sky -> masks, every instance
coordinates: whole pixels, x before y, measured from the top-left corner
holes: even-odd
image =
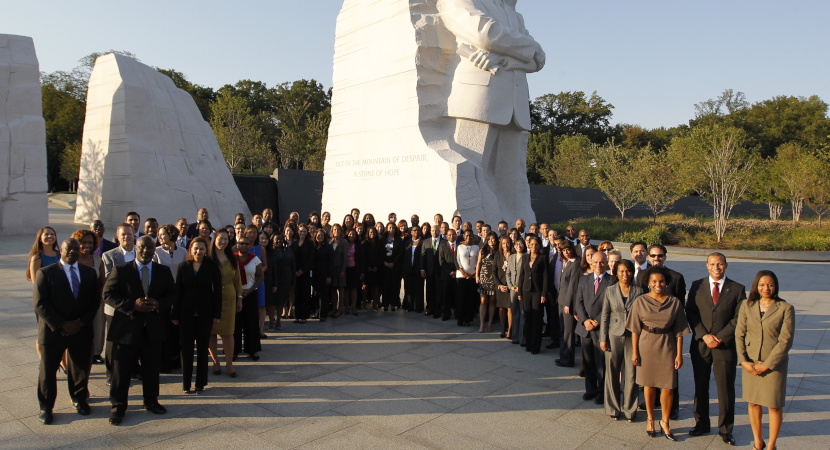
[[[532,98],[562,91],[595,92],[614,107],[612,123],[636,124],[648,128],[677,126],[694,117],[694,104],[715,97],[726,89],[744,92],[750,104],[780,95],[805,96],[816,95],[830,103],[830,61],[828,57],[830,4],[825,0],[700,0],[696,1],[638,0],[519,0],[517,8],[524,17],[528,30],[547,52],[547,65],[541,72],[528,76]],[[183,72],[192,83],[216,88],[244,79],[261,81],[270,86],[301,79],[315,79],[328,88],[332,86],[332,66],[336,19],[343,0],[193,1],[189,0],[125,2],[110,1],[4,0],[0,16],[0,33],[33,37],[41,71],[71,70],[83,56],[112,49],[132,51],[144,64]],[[379,3],[408,0],[365,0]]]

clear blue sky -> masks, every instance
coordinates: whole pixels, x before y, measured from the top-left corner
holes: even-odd
[[[524,15],[528,29],[547,51],[547,68],[529,77],[531,97],[563,91],[594,91],[615,106],[613,122],[638,124],[649,128],[686,123],[694,114],[693,104],[717,96],[727,87],[744,92],[751,103],[779,95],[809,96],[815,94],[830,103],[830,64],[828,57],[830,4],[827,0],[753,1],[702,0],[691,2],[659,0],[600,1],[518,0],[518,10]],[[93,52],[114,49],[131,51],[145,64],[181,71],[194,83],[216,88],[243,79],[260,80],[270,86],[299,79],[317,79],[327,88],[331,86],[333,47],[336,17],[341,6],[341,0],[200,1],[182,0],[128,2],[108,1],[9,0],[0,9],[0,33],[33,36],[42,71],[71,70],[80,58]]]

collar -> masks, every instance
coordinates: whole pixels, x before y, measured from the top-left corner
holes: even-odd
[[[136,266],[140,273],[143,267],[147,267],[149,271],[152,271],[152,260],[146,264],[141,264],[136,258],[135,262]]]
[[[73,264],[69,264],[60,259],[59,261],[64,271],[69,271],[70,267],[74,267],[77,272],[79,269],[78,263],[77,261]]]

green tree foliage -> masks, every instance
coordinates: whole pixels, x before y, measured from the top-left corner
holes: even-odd
[[[532,129],[536,132],[550,131],[554,137],[566,135],[570,136],[585,135],[592,143],[603,144],[610,138],[619,137],[620,127],[609,125],[614,106],[607,102],[594,91],[589,97],[582,91],[575,92],[561,92],[557,94],[547,94],[537,98],[531,104]]]
[[[775,156],[777,148],[786,143],[797,143],[807,148],[823,151],[830,148],[830,121],[827,117],[828,105],[817,96],[807,97],[778,96],[753,104],[746,112],[745,119],[742,126],[746,131],[749,139],[748,143],[759,148],[761,156],[766,157]]]
[[[216,94],[212,88],[194,84],[187,80],[184,74],[173,69],[166,69],[156,68],[157,71],[166,75],[171,78],[175,86],[189,93],[193,98],[197,106],[205,121],[210,121],[210,104],[215,101]]]
[[[276,88],[276,116],[279,126],[279,136],[275,140],[281,168],[312,169],[322,170],[325,157],[325,150],[331,116],[330,92],[326,92],[321,84],[313,80],[300,80],[282,84]]]
[[[606,145],[593,147],[592,157],[593,172],[596,185],[614,205],[621,214],[621,220],[625,221],[625,212],[638,204],[639,190],[639,180],[634,172],[638,150],[620,146],[611,141]]]
[[[631,168],[630,176],[637,181],[637,199],[646,205],[652,214],[653,221],[656,225],[658,215],[666,211],[681,197],[686,194],[685,186],[682,178],[678,172],[681,162],[672,160],[672,155],[667,150],[651,151],[651,149],[645,149],[638,152]]]
[[[818,163],[818,159],[809,153],[804,147],[796,143],[786,143],[778,148],[776,156],[771,164],[771,174],[783,183],[783,194],[788,198],[791,205],[793,221],[799,222],[805,200],[807,199],[809,186],[812,180],[807,176]]]
[[[66,146],[59,159],[60,161],[60,177],[68,182],[70,191],[77,191],[77,183],[78,182],[81,162],[81,150],[82,146],[80,141],[78,141]]]
[[[216,100],[211,106],[211,117],[210,124],[216,137],[226,163],[232,173],[262,173],[266,174],[270,172],[270,168],[267,164],[270,154],[262,140],[262,130],[258,127],[257,118],[253,115],[244,98],[225,92],[218,95]]]
[[[597,188],[593,174],[594,170],[592,160],[594,153],[594,145],[586,136],[580,135],[575,136],[562,136],[555,139],[555,152],[548,172],[542,172],[552,174],[553,184],[564,187],[587,188]]]
[[[85,112],[85,102],[77,97],[77,86],[65,73],[42,76],[42,88],[43,116],[45,121],[46,137],[48,184],[50,191],[67,189],[67,184],[71,179],[62,177],[61,156],[68,147],[80,144],[82,137]]]
[[[555,184],[556,180],[555,174],[553,170],[553,159],[555,154],[554,139],[550,131],[544,131],[546,132],[530,133],[528,137],[527,164],[527,170],[528,182],[531,184],[545,184],[550,185]]]
[[[811,155],[814,164],[810,167],[810,171],[805,175],[811,180],[805,201],[818,217],[818,226],[821,227],[823,218],[830,210],[830,177],[827,176],[830,174],[830,164],[822,160]]]
[[[787,195],[787,187],[777,170],[776,162],[773,158],[760,161],[756,169],[756,177],[754,182],[750,186],[748,194],[751,200],[757,202],[768,203],[770,220],[778,220],[782,214],[784,205],[790,201]]]

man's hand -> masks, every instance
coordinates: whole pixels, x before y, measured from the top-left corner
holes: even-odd
[[[600,347],[603,352],[609,352],[610,350],[610,349],[607,342],[600,342]]]
[[[570,307],[566,306],[565,306],[563,310],[563,313],[569,315],[571,314]]]
[[[598,326],[598,322],[596,320],[590,319],[586,319],[583,323],[583,324],[587,331],[592,331]]]
[[[83,323],[78,319],[70,321],[64,322],[61,326],[61,333],[66,336],[70,336],[75,334],[83,327]]]
[[[715,336],[711,334],[707,334],[702,337],[703,340],[707,347],[711,349],[717,348],[722,342],[720,339]]]
[[[156,300],[147,298],[142,298],[136,299],[134,309],[135,311],[147,313],[148,312],[152,312],[156,310],[158,306],[158,302]]]

